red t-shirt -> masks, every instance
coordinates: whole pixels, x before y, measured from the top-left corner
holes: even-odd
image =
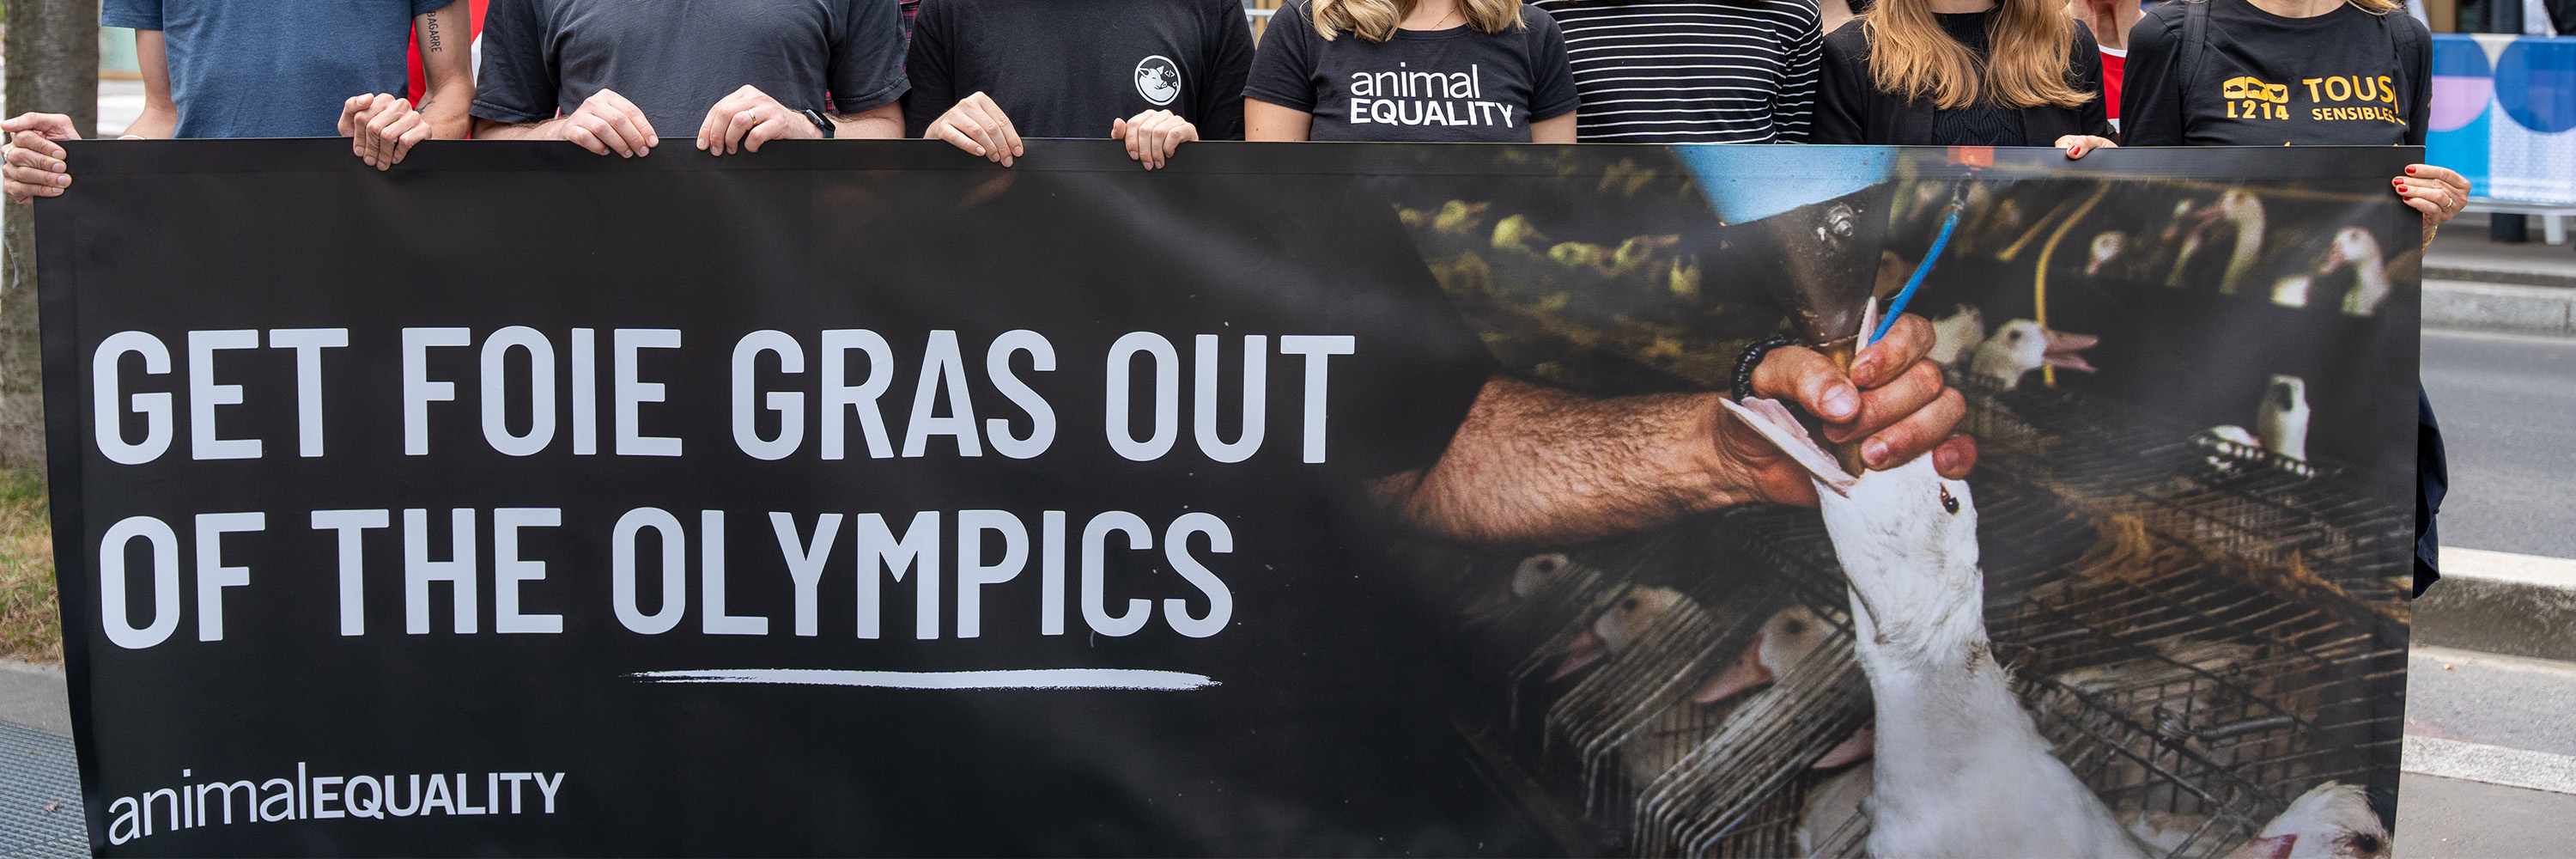
[[[2120,115],[2120,104],[2126,54],[2124,49],[2101,48],[2102,77],[2108,118],[2112,120],[2115,128]]]

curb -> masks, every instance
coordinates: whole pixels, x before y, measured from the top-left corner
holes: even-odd
[[[2424,280],[2421,325],[2430,328],[2569,336],[2576,336],[2576,288],[2473,282],[2453,280]]]
[[[2483,267],[2451,266],[2428,264],[2421,270],[2421,277],[2428,285],[2434,281],[2449,281],[2565,288],[2576,288],[2576,273],[2556,271]]]
[[[2443,577],[2412,605],[2413,639],[2415,643],[2550,660],[2576,661],[2576,560],[2447,547],[2441,550]]]

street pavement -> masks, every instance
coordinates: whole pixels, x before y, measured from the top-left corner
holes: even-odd
[[[2568,507],[2569,488],[2576,485],[2576,413],[2576,338],[2426,330],[2422,342],[2422,381],[2442,427],[2448,450],[2451,490],[2441,512],[2440,529],[2444,544],[2552,557],[2576,558],[2576,531]]]

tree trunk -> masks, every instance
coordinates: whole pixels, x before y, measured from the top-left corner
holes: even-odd
[[[84,137],[95,136],[100,0],[8,0],[6,11],[6,115],[40,111],[68,114]],[[34,231],[31,208],[0,202],[7,212],[0,219],[0,233],[5,233],[5,256],[0,256],[0,468],[45,468],[41,359],[42,347],[38,316]]]

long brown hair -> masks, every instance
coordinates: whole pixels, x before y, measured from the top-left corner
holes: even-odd
[[[1385,42],[1393,37],[1404,17],[1414,9],[1417,0],[1312,0],[1312,22],[1319,35],[1329,42],[1346,29],[1371,42]],[[1522,16],[1522,0],[1454,0],[1468,25],[1480,33],[1495,34],[1525,26]]]
[[[1941,28],[1927,0],[1882,0],[1861,17],[1870,51],[1869,64],[1873,84],[1882,92],[1930,101],[1938,110],[1960,109],[1983,101],[2010,108],[2049,106],[2074,108],[2097,95],[2076,89],[2068,80],[2068,64],[2078,24],[2051,0],[1999,0],[1988,18],[1989,53],[1983,60]]]
[[[2348,4],[2356,7],[2369,14],[2380,15],[2399,10],[2403,8],[2402,0],[2345,0]],[[2189,0],[2189,2],[2202,2],[2202,0]]]

